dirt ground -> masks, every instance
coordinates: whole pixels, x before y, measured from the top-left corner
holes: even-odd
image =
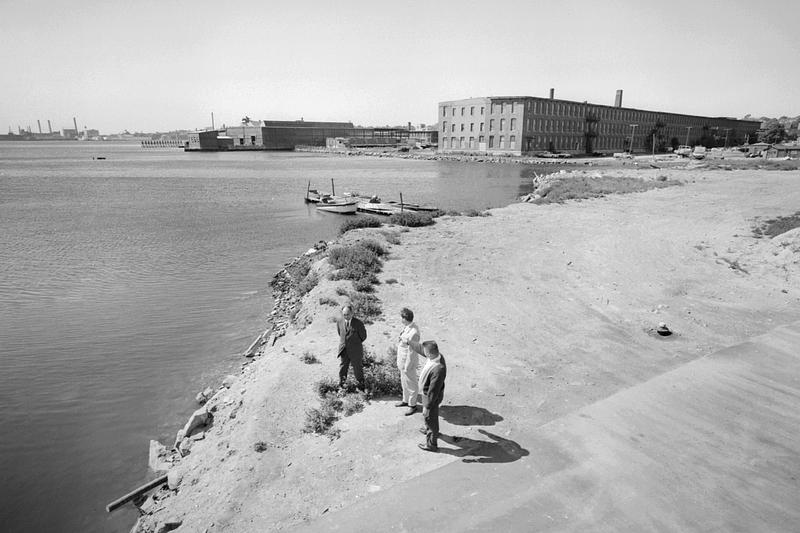
[[[336,287],[350,282],[324,280],[306,296],[298,318],[304,329],[293,328],[244,371],[235,384],[218,398],[214,425],[174,470],[181,479],[177,493],[159,503],[149,520],[154,524],[175,516],[183,521],[180,531],[277,531],[314,518],[456,460],[480,460],[487,431],[501,439],[503,449],[513,456],[516,436],[715,351],[800,318],[800,233],[796,230],[772,239],[753,236],[758,222],[800,210],[800,171],[626,169],[629,175],[654,179],[661,174],[685,182],[685,186],[550,205],[516,204],[492,211],[489,217],[441,217],[435,225],[400,233],[400,244],[390,245],[377,293],[383,303],[384,317],[368,327],[367,348],[384,355],[401,329],[399,310],[405,305],[414,311],[424,339],[436,339],[449,365],[441,432],[477,443],[473,454],[425,453],[417,448],[421,415],[405,417],[391,399],[372,401],[363,412],[342,419],[335,424],[342,434],[336,439],[302,432],[306,408],[319,405],[313,385],[319,378],[336,375],[334,307],[318,304],[321,297],[337,298]],[[663,321],[675,334],[660,338],[653,330]],[[350,232],[348,237],[383,236],[372,229]],[[317,356],[322,364],[304,364],[300,358],[307,351]]]

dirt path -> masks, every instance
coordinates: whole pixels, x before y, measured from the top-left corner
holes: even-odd
[[[669,175],[688,184],[639,194],[552,205],[515,204],[482,218],[444,217],[433,226],[400,234],[401,243],[393,246],[380,278],[398,280],[378,287],[386,319],[368,327],[368,345],[376,353],[385,354],[400,328],[399,309],[405,305],[414,310],[424,338],[438,340],[449,367],[442,433],[485,442],[484,429],[509,441],[576,410],[705,355],[800,318],[800,253],[776,259],[784,247],[751,236],[755,220],[794,213],[800,205],[800,172],[674,171]],[[317,304],[320,297],[336,298],[335,287],[346,283],[325,281],[307,295],[300,319],[313,319],[303,331],[293,329],[248,369],[225,395],[212,428],[177,468],[184,474],[179,489],[152,518],[157,522],[172,514],[183,518],[183,529],[194,531],[276,531],[320,515],[460,458],[451,454],[426,454],[415,448],[421,416],[405,417],[388,401],[374,401],[362,412],[337,422],[342,437],[334,440],[301,432],[307,407],[318,405],[312,383],[335,372],[334,329],[328,319],[337,309]],[[662,339],[651,330],[664,321],[676,334]],[[306,350],[315,354],[323,364],[307,366],[298,359]],[[665,171],[630,171],[651,178]],[[253,449],[257,441],[265,444],[262,453]]]

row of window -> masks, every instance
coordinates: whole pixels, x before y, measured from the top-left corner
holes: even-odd
[[[469,116],[475,116],[476,106],[469,106]],[[458,107],[454,106],[450,108],[451,116],[455,117],[457,108]],[[466,106],[460,106],[460,115],[465,117]],[[447,106],[442,106],[442,116],[445,117],[447,116]],[[485,111],[485,106],[479,106],[480,115],[484,115]]]
[[[462,123],[458,125],[454,123],[450,125],[450,132],[456,132],[457,125],[460,132],[466,131],[466,124]],[[516,130],[517,125],[515,117],[509,120],[510,131]],[[503,132],[506,128],[506,119],[499,119],[499,130]],[[489,130],[494,132],[496,123],[494,118],[489,120]],[[442,121],[442,132],[446,134],[448,126],[448,121]],[[475,131],[475,123],[469,123],[469,131],[471,132]],[[484,131],[484,124],[482,121],[479,125],[479,131]]]
[[[482,135],[477,138],[477,144],[474,135],[468,138],[462,137],[453,137],[449,138],[445,137],[442,140],[443,148],[456,149],[480,149],[480,144],[485,143],[485,136]],[[502,149],[506,149],[506,137],[502,135],[497,138],[497,148]],[[516,136],[512,135],[508,137],[508,149],[516,150]],[[495,148],[496,136],[492,135],[488,136],[489,141],[488,148],[491,149]]]

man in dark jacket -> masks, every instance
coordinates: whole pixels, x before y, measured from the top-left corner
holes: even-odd
[[[439,435],[439,407],[443,399],[447,369],[445,360],[439,352],[437,343],[433,341],[422,342],[423,354],[427,360],[421,372],[419,380],[419,389],[423,395],[423,416],[425,424],[426,443],[417,445],[424,450],[434,452],[438,452],[437,440]]]
[[[362,358],[363,354],[363,342],[367,337],[366,329],[361,321],[353,316],[351,306],[343,306],[342,311],[342,317],[337,323],[337,329],[340,339],[338,353],[340,359],[339,376],[340,387],[343,388],[347,379],[349,367],[352,364],[355,377],[358,383],[359,390],[364,391],[365,387]]]

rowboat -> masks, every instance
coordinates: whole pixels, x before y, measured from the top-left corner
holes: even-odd
[[[316,202],[316,208],[321,211],[342,214],[354,214],[357,212],[358,202],[330,196],[326,196]]]

